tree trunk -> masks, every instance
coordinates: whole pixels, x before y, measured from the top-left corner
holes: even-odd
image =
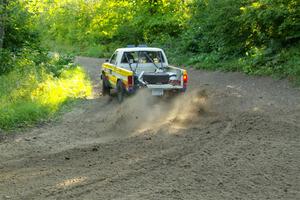
[[[3,47],[4,40],[5,34],[5,22],[6,12],[7,0],[0,0],[0,52],[2,51]]]

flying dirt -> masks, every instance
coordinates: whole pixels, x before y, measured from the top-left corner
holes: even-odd
[[[78,57],[77,60],[88,72],[94,85],[94,95],[63,115],[60,120],[10,135],[3,134],[0,138],[0,199],[88,199],[137,199],[202,199],[206,200],[227,199],[300,199],[300,90],[291,86],[287,81],[261,77],[251,77],[237,73],[210,72],[188,69],[189,80],[187,93],[170,99],[151,96],[147,90],[141,90],[135,95],[128,98],[120,105],[115,98],[101,95],[100,67],[104,60]]]

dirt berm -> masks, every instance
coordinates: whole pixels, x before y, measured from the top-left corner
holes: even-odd
[[[76,60],[83,65],[90,75],[95,87],[94,98],[86,100],[69,112],[63,115],[59,121],[8,136],[0,136],[0,199],[32,200],[37,199],[126,199],[131,200],[154,199],[220,200],[218,199],[293,200],[300,199],[300,90],[291,86],[288,82],[264,77],[252,77],[236,73],[210,72],[189,69],[189,92],[174,99],[159,99],[151,97],[146,91],[142,91],[119,105],[116,100],[101,96],[99,92],[100,83],[99,72],[102,60],[80,57]]]

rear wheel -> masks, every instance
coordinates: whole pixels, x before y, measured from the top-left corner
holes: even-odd
[[[105,95],[110,95],[110,88],[106,79],[105,76],[102,76],[102,93],[105,97]]]
[[[117,98],[119,103],[122,103],[124,99],[125,91],[125,89],[123,85],[122,81],[119,80],[117,83]]]

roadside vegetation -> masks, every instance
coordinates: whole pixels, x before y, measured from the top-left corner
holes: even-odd
[[[84,98],[90,94],[91,87],[81,67],[73,65],[71,55],[83,55],[97,57],[109,57],[115,48],[132,44],[146,44],[163,48],[167,51],[171,63],[179,65],[190,66],[201,69],[235,71],[258,75],[270,75],[282,78],[287,78],[294,83],[300,83],[300,4],[298,0],[142,0],[125,0],[121,1],[109,0],[88,1],[84,0],[18,0],[12,1],[0,0],[0,102],[0,128],[5,129],[30,124],[42,118],[46,118],[54,114],[67,102],[72,99]]]
[[[1,36],[0,67],[0,129],[6,130],[31,125],[42,120],[46,120],[52,117],[68,103],[79,98],[85,98],[91,94],[91,85],[83,69],[73,63],[73,57],[56,53],[51,53],[46,49],[41,47],[40,40],[40,33],[36,30],[33,18],[21,2],[15,1],[13,2],[4,2],[1,8],[2,22],[1,30],[2,38]]]
[[[35,122],[48,119],[49,117],[53,117],[62,107],[73,100],[87,97],[91,95],[91,85],[82,68],[71,63],[68,59],[59,57],[59,53],[50,58],[47,57],[45,62],[39,64],[32,61],[30,58],[26,57],[16,58],[14,65],[14,69],[5,75],[0,76],[0,129],[8,129],[27,126],[32,124]]]
[[[49,3],[42,3],[38,1],[33,1],[29,5],[32,12],[39,11],[36,17],[39,22],[39,30],[44,32],[43,44],[58,51],[98,57],[109,57],[115,48],[129,44],[145,44],[162,47],[167,51],[172,63],[191,66],[203,69],[241,71],[249,74],[264,75],[274,75],[281,78],[288,78],[295,82],[300,82],[300,3],[296,0],[174,0],[142,0],[138,1],[130,0],[119,1],[107,0],[92,1],[76,0],[62,0]]]

